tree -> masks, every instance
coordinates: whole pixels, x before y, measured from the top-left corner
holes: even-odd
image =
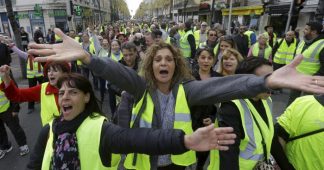
[[[5,0],[6,7],[7,13],[8,19],[9,17],[10,24],[14,33],[12,39],[15,39],[15,43],[18,48],[21,49],[22,49],[21,38],[21,36],[18,24],[15,18],[12,5],[12,1],[10,0]],[[20,58],[19,57],[20,62],[20,66],[23,79],[24,78],[26,78],[26,61]]]

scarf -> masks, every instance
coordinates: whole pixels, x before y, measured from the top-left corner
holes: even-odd
[[[78,148],[78,144],[77,139],[76,132],[78,128],[82,123],[89,115],[89,113],[84,111],[85,112],[80,113],[77,117],[70,121],[67,121],[63,119],[63,115],[53,121],[53,135],[54,133],[53,148],[54,148],[53,153],[51,164],[51,169],[55,170],[58,169],[62,170],[63,169],[68,169],[79,170],[81,169]]]

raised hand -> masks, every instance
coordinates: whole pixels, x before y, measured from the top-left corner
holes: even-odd
[[[324,76],[313,76],[307,75],[300,73],[297,72],[296,68],[300,63],[303,59],[303,55],[299,55],[295,57],[295,59],[290,64],[283,67],[273,72],[266,80],[266,86],[269,88],[273,89],[280,88],[284,88],[295,89],[312,93],[319,94],[324,94]]]
[[[226,146],[232,144],[236,141],[233,140],[237,137],[236,136],[233,132],[233,128],[229,127],[219,128],[215,128],[213,123],[211,125],[201,128],[197,129],[193,134],[185,136],[185,146],[189,149],[197,151],[207,151],[213,149],[224,150],[228,150],[228,146]]]
[[[39,44],[31,43],[29,44],[30,50],[28,50],[28,53],[34,55],[38,55],[43,56],[45,57],[39,57],[35,58],[35,61],[39,62],[56,61],[71,61],[80,60],[85,64],[89,64],[90,62],[90,54],[83,50],[79,43],[78,43],[74,40],[63,33],[60,29],[56,28],[55,27],[54,31],[63,41],[63,43],[55,44]]]

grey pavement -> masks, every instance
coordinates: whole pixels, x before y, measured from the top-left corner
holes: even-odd
[[[35,111],[31,114],[26,114],[27,110],[27,103],[21,103],[21,109],[19,113],[20,123],[26,134],[27,138],[27,142],[29,146],[31,151],[33,150],[36,141],[41,128],[40,113],[40,107],[39,103],[35,105]],[[7,154],[4,158],[0,160],[0,170],[20,170],[25,169],[29,159],[30,154],[23,157],[19,156],[19,149],[9,129],[7,129],[8,136],[13,145],[13,150]],[[278,117],[284,110],[288,99],[288,90],[284,90],[284,93],[282,94],[272,96],[273,102],[274,118]],[[13,74],[20,88],[21,87],[28,87],[28,83],[27,80],[21,78],[20,68],[19,66],[19,62],[16,56],[13,56],[13,61],[11,65],[13,69]],[[106,94],[104,103],[103,108],[103,113],[110,113],[108,97],[108,94]],[[96,92],[96,95],[99,96],[99,92]]]

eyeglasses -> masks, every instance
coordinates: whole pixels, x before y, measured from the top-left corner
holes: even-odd
[[[209,34],[209,36],[218,36],[215,34]]]

